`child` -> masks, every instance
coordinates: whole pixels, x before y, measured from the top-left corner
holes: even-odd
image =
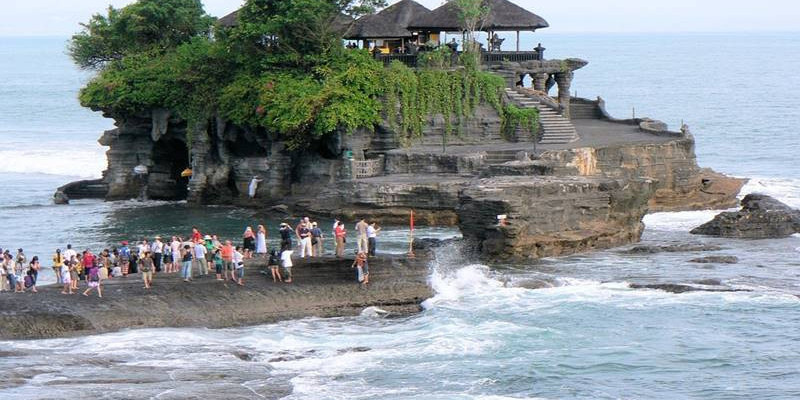
[[[221,251],[219,248],[215,248],[213,255],[213,260],[215,268],[216,276],[216,280],[220,281],[224,280],[222,276],[224,264],[221,255]]]
[[[233,254],[233,262],[235,270],[234,281],[240,286],[244,286],[243,282],[244,270],[244,264],[243,262],[244,256],[241,251],[247,252],[249,250],[245,249],[243,250],[242,246],[237,246]]]
[[[273,282],[283,281],[280,271],[280,259],[277,250],[271,250],[268,263],[273,278]]]
[[[62,264],[60,269],[61,279],[63,283],[63,287],[62,294],[73,294],[72,287],[72,273],[70,265],[71,265],[69,261],[65,260]]]
[[[289,249],[284,249],[281,254],[281,262],[283,267],[286,271],[286,275],[288,278],[283,282],[288,283],[292,283],[292,266],[293,266],[291,258],[293,251]]]
[[[88,297],[89,293],[92,289],[96,289],[98,293],[98,297],[102,298],[102,293],[100,283],[100,271],[101,267],[94,266],[88,270],[87,275],[87,281],[88,287],[83,293],[83,295]]]
[[[365,285],[369,283],[369,272],[368,268],[367,253],[363,252],[359,252],[352,266],[353,268],[357,268],[357,278],[359,283],[363,283]]]

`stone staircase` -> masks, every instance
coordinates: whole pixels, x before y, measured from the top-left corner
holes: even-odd
[[[542,103],[534,97],[509,88],[507,88],[506,93],[512,101],[525,108],[537,108],[539,111],[541,129],[539,143],[544,144],[558,144],[569,143],[578,139],[577,131],[571,121],[558,113],[559,112],[547,105]]]

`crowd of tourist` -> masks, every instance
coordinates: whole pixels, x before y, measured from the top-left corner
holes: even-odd
[[[157,235],[153,240],[143,239],[133,246],[127,241],[122,241],[119,247],[104,249],[95,255],[89,248],[81,252],[74,250],[71,244],[67,244],[65,250],[57,249],[52,258],[52,268],[63,295],[79,293],[79,283],[84,280],[86,289],[81,293],[88,297],[93,290],[101,298],[103,282],[110,279],[123,278],[133,274],[140,274],[145,289],[152,288],[154,274],[179,274],[185,283],[194,279],[213,276],[218,281],[230,281],[244,287],[244,260],[252,258],[266,259],[269,271],[263,271],[276,282],[292,283],[293,258],[320,257],[326,254],[326,235],[316,222],[304,216],[294,228],[285,222],[280,224],[280,243],[278,248],[270,250],[266,226],[260,225],[254,230],[249,225],[243,232],[241,245],[234,245],[232,240],[220,240],[216,234],[204,235],[195,226],[187,237],[171,236],[167,241]],[[14,254],[9,250],[0,250],[0,291],[37,292],[37,282],[41,266],[38,255],[29,260],[21,248]],[[356,240],[356,256],[353,266],[357,271],[358,283],[369,284],[368,258],[376,255],[377,237],[380,229],[375,222],[369,223],[362,218],[355,226]],[[333,249],[332,254],[339,258],[344,257],[347,235],[344,223],[336,219],[332,225]]]

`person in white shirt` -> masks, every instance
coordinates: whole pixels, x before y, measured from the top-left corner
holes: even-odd
[[[77,252],[73,249],[71,244],[67,244],[67,249],[63,252],[63,256],[65,260],[70,261],[77,257]]]
[[[162,264],[163,256],[164,244],[161,240],[161,236],[156,236],[154,241],[151,245],[150,250],[153,256],[153,260],[155,269],[155,272],[160,273],[162,270]]]
[[[205,256],[207,251],[202,240],[195,244],[193,248],[193,261],[198,270],[201,277],[208,275],[208,268]]]
[[[172,254],[172,269],[166,272],[178,272],[182,261],[181,249],[182,245],[181,240],[175,236],[173,236],[172,241],[170,245],[170,249]]]
[[[289,277],[283,281],[286,283],[292,283],[292,269],[293,265],[291,257],[294,251],[288,249],[281,252],[281,261],[282,267],[286,270],[286,274],[284,276]]]
[[[372,221],[367,227],[368,249],[367,255],[374,258],[376,250],[376,243],[377,235],[381,228],[376,227],[376,223]]]
[[[243,280],[244,274],[244,256],[241,251],[243,250],[241,246],[237,246],[233,253],[233,261],[235,272],[234,279],[239,286],[244,286]]]

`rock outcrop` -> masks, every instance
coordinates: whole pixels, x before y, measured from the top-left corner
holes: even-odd
[[[495,259],[520,259],[559,256],[598,249],[604,249],[636,242],[640,239],[644,226],[641,221],[647,210],[647,204],[650,198],[653,182],[648,180],[619,180],[597,177],[527,177],[501,177],[482,179],[462,192],[461,205],[458,211],[462,232],[466,240],[474,242],[483,255]],[[506,215],[506,221],[498,221],[498,215]]]
[[[748,194],[741,202],[742,207],[740,211],[734,212],[724,212],[719,214],[711,221],[692,230],[691,234],[695,234],[733,238],[761,239],[770,238],[780,238],[787,237],[800,232],[800,211],[792,208],[767,195],[759,194]]]
[[[133,328],[178,327],[200,327],[217,328],[259,324],[306,317],[358,316],[366,307],[376,306],[394,315],[403,315],[420,311],[420,303],[433,295],[427,283],[430,252],[418,251],[416,258],[382,257],[370,261],[370,287],[363,287],[356,282],[351,259],[317,258],[296,261],[293,270],[294,284],[273,283],[271,277],[261,275],[258,271],[266,268],[263,262],[247,262],[244,287],[217,281],[211,277],[195,279],[192,283],[184,283],[174,274],[156,274],[152,290],[143,290],[140,277],[134,275],[124,278],[115,278],[104,283],[102,298],[60,294],[61,287],[51,286],[41,287],[35,296],[0,292],[0,304],[4,304],[0,316],[0,340],[49,338],[101,333]]]

